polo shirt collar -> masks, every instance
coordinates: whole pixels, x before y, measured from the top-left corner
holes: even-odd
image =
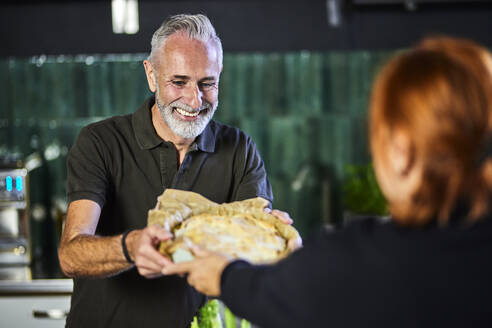
[[[163,143],[163,140],[158,136],[152,123],[152,114],[151,109],[155,102],[154,96],[150,96],[144,103],[132,116],[132,121],[134,128],[135,137],[141,149],[151,149]],[[215,135],[214,130],[212,127],[212,120],[207,125],[204,130],[195,140],[191,145],[190,150],[199,150],[212,153],[215,149]]]
[[[195,144],[197,148],[202,151],[205,152],[213,153],[215,149],[215,134],[212,128],[212,119],[207,125],[202,133],[197,137],[192,145],[192,151],[194,147]]]

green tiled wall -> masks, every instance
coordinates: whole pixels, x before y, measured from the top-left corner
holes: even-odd
[[[390,52],[348,52],[318,53],[311,52],[258,54],[226,54],[220,84],[219,107],[215,119],[239,127],[251,135],[256,142],[266,164],[275,197],[274,207],[288,211],[295,220],[295,225],[305,237],[324,221],[335,221],[341,212],[340,184],[343,179],[344,167],[347,163],[364,163],[368,161],[366,130],[366,106],[371,83],[377,69]],[[36,57],[27,59],[0,59],[0,154],[16,153],[22,158],[36,151],[45,157],[45,165],[31,173],[31,203],[45,206],[50,217],[52,203],[65,197],[65,166],[66,154],[81,127],[89,123],[109,116],[130,113],[137,109],[149,93],[142,63],[145,55],[129,55]]]

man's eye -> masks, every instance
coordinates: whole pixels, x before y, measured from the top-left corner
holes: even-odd
[[[202,82],[201,84],[200,82],[200,88],[203,90],[210,90],[215,87],[216,83],[214,82],[206,83]]]
[[[171,82],[176,86],[181,87],[185,86],[186,82],[185,81],[175,80]]]

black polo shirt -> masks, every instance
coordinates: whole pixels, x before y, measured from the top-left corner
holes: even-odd
[[[250,137],[235,128],[211,121],[191,146],[182,164],[178,164],[178,153],[173,144],[162,140],[156,133],[152,124],[151,111],[155,99],[149,98],[135,114],[115,117],[91,124],[82,129],[67,158],[67,196],[69,202],[81,199],[88,199],[97,202],[102,209],[96,233],[105,236],[118,234],[128,229],[145,227],[147,222],[147,212],[156,205],[157,197],[168,188],[195,191],[213,201],[220,203],[246,199],[259,196],[272,201],[272,194],[263,163]],[[67,327],[186,327],[199,307],[205,298],[188,285],[184,279],[177,277],[165,277],[154,279],[147,279],[139,275],[137,269],[133,269],[109,278],[74,279],[74,289]]]

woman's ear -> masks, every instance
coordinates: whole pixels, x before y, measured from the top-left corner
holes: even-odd
[[[387,199],[393,211],[398,211],[397,208],[407,208],[411,201],[412,196],[419,187],[421,182],[421,169],[418,164],[414,145],[408,134],[393,131],[388,137],[381,151],[380,157],[374,157],[374,166],[377,179],[383,193]]]
[[[411,171],[415,166],[415,158],[414,149],[412,143],[409,136],[403,132],[396,131],[393,135],[388,145],[388,159],[391,168],[396,175],[402,178],[409,175]]]

